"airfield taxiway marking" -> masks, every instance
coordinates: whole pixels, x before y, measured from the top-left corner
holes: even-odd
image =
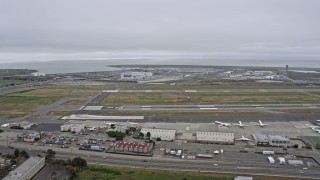
[[[189,93],[194,92],[195,93],[199,91],[196,90],[185,90],[183,91]]]

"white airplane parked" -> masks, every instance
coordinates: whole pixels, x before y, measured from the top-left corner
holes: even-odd
[[[131,125],[138,125],[138,123],[127,121],[127,123],[129,123]]]
[[[88,129],[91,131],[95,131],[96,129],[96,127],[93,127]]]
[[[313,130],[320,129],[320,126],[308,126]]]
[[[1,125],[1,127],[9,127],[10,125],[10,123],[5,124]]]
[[[245,126],[249,126],[244,124],[240,121],[238,122],[240,123],[233,124],[240,127],[241,128],[243,128]]]
[[[243,135],[241,138],[237,139],[234,140],[241,141],[251,141],[251,139],[247,138],[246,139]]]
[[[226,126],[227,127],[231,125],[230,123],[226,123],[218,121],[213,121],[217,124],[219,124],[219,127]]]
[[[108,126],[115,125],[117,123],[107,122],[103,122]]]
[[[268,125],[270,124],[265,124],[261,122],[263,121],[259,120],[259,124],[257,124],[261,127],[263,127]]]

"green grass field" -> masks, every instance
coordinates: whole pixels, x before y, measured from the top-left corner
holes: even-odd
[[[195,84],[181,84],[173,86],[171,86],[167,84],[142,84],[133,86],[128,90],[186,90],[190,89],[194,90],[215,89],[225,90],[232,89],[282,89],[316,89],[319,87],[315,86],[302,85],[298,85],[291,83],[284,83],[278,84],[280,83],[274,84],[270,83],[231,83],[213,84],[211,85],[195,82]]]
[[[78,177],[79,180],[99,180],[103,179],[114,180],[167,180],[232,180],[234,177],[226,176],[200,173],[184,172],[180,172],[156,170],[148,170],[138,169],[122,168],[108,167],[104,166],[90,165],[82,170],[82,171]]]
[[[16,80],[0,80],[0,87],[3,86],[8,86],[6,85],[10,86],[12,83],[16,85],[19,84],[27,83],[31,81]]]
[[[75,91],[71,88],[47,87],[46,88],[32,89],[28,89],[17,91],[12,92],[5,94],[0,95],[0,114],[5,116],[14,117],[21,116],[29,114],[37,107],[44,105],[48,105],[53,103],[61,99],[66,98],[78,98],[83,101],[71,102],[75,104],[79,104],[85,101],[88,97],[93,95],[96,93],[88,92],[81,92]]]
[[[164,105],[199,104],[204,104],[202,105],[211,104],[285,104],[316,103],[320,102],[320,97],[316,97],[309,94],[302,93],[296,92],[287,93],[275,92],[258,92],[256,93],[115,93],[111,94],[108,98],[103,104],[106,105]]]

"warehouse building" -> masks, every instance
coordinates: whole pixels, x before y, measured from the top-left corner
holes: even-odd
[[[291,146],[290,139],[289,139],[286,137],[278,135],[268,135],[269,141],[270,146],[285,147],[289,147]]]
[[[230,133],[216,132],[207,132],[197,131],[196,138],[197,142],[202,143],[209,143],[226,144],[234,144],[234,133]]]
[[[257,133],[258,134],[253,134],[254,140],[256,145],[259,146],[268,146],[285,147],[289,147],[291,146],[290,139],[289,139],[286,137],[278,135],[265,135]]]
[[[83,131],[85,127],[83,123],[79,124],[65,124],[60,126],[60,130],[63,132],[67,132],[68,131],[76,133]]]
[[[294,166],[298,166],[299,165],[303,166],[304,164],[302,160],[288,160],[288,164]]]
[[[19,134],[17,137],[17,141],[24,142],[34,142],[41,139],[44,134],[43,133],[35,132],[24,132],[26,133]]]
[[[258,134],[253,134],[254,141],[257,146],[269,146],[269,139],[267,135],[265,135],[257,133]]]
[[[175,139],[176,134],[176,130],[159,129],[143,128],[141,129],[141,133],[143,133],[146,138],[148,132],[150,132],[150,139],[157,140],[155,139],[159,138],[164,141],[174,141]]]
[[[22,164],[14,170],[9,173],[3,180],[23,180],[30,179],[36,174],[44,167],[45,163],[45,158],[35,157],[31,157],[28,159]]]
[[[138,153],[142,153],[147,154],[151,152],[153,147],[153,144],[151,143],[144,144],[138,143],[132,143],[121,141],[119,141],[111,146],[112,150],[116,152],[121,152]]]

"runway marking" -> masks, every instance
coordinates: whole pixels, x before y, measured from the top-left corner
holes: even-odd
[[[86,106],[81,110],[101,110],[103,107],[104,106]]]
[[[104,93],[114,93],[119,92],[119,90],[103,90]]]
[[[141,108],[141,110],[151,110],[151,108]]]
[[[195,92],[199,92],[196,90],[184,90],[184,92],[189,92],[187,93]]]
[[[301,130],[300,132],[297,128],[296,130],[301,134]]]
[[[265,107],[256,107],[257,109],[261,109]]]
[[[259,168],[253,167],[237,167],[237,169],[257,169]]]
[[[144,91],[148,93],[149,91],[149,93],[153,91],[151,90],[146,90]]]
[[[211,108],[207,107],[209,108],[198,108],[201,110],[217,110],[219,108]]]
[[[215,107],[215,105],[198,105],[199,108],[203,108],[201,107],[205,108],[210,107],[208,108],[212,107]]]

